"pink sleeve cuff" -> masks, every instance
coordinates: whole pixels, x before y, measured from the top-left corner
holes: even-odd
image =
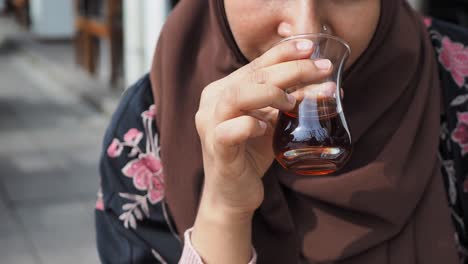
[[[191,235],[192,229],[193,228],[189,229],[185,232],[184,237],[185,242],[181,258],[179,261],[179,264],[204,264],[203,261],[198,253],[191,243]],[[256,264],[257,260],[257,256],[256,252],[254,248],[252,248],[252,258],[248,264]]]

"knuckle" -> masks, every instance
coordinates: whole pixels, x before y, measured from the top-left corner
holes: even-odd
[[[205,123],[204,120],[205,120],[202,112],[201,111],[197,111],[197,113],[195,115],[195,120],[196,128],[199,134],[202,134]]]
[[[216,86],[218,81],[213,81],[215,82],[212,82],[205,87],[204,90],[205,91],[209,91],[213,90],[215,86]]]
[[[295,67],[296,74],[299,76],[303,74],[305,69],[304,70],[305,66],[304,64],[305,64],[303,60],[296,60]]]
[[[268,79],[268,74],[266,71],[262,70],[258,70],[254,71],[249,74],[249,78],[251,82],[255,83],[262,84],[266,83]]]
[[[202,108],[203,106],[203,105],[206,101],[209,96],[209,91],[207,90],[208,86],[207,88],[203,89],[201,93],[200,98],[199,108]]]
[[[215,81],[209,84],[203,89],[202,94],[204,94],[207,96],[211,96],[215,95],[220,92],[219,91],[223,90],[225,86],[229,83],[229,76],[226,77]]]
[[[284,97],[283,92],[279,89],[273,86],[270,86],[266,88],[266,94],[269,99],[270,103],[272,103],[280,98]]]
[[[209,84],[209,85],[205,87],[202,91],[201,96],[201,98],[203,98],[207,97],[210,92],[211,92],[212,88],[212,84]]]
[[[295,68],[294,72],[297,77],[300,85],[305,84],[306,74],[307,70],[306,71],[307,66],[306,62],[303,60],[296,60],[295,63]]]
[[[208,85],[202,90],[200,98],[200,104],[202,104],[213,94],[215,87],[215,83],[212,83]]]

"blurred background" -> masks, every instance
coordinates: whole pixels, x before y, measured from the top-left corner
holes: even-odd
[[[0,264],[99,263],[95,245],[93,211],[98,185],[98,162],[104,130],[123,90],[149,70],[157,38],[166,17],[177,1],[161,0],[0,0]],[[409,0],[413,6],[424,13],[462,25],[468,26],[468,0]]]

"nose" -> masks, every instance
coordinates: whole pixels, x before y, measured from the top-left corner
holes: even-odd
[[[321,18],[320,13],[320,6],[319,1],[315,0],[293,0],[291,1],[286,1],[283,9],[282,10],[282,18],[277,30],[279,35],[284,38],[293,35],[297,34],[310,33],[320,33],[324,31],[325,21]]]

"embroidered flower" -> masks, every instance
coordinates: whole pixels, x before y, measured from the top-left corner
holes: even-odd
[[[104,211],[104,205],[102,189],[100,187],[97,193],[97,200],[95,205],[95,209],[100,211]]]
[[[430,27],[432,24],[432,19],[428,17],[424,17],[423,21],[426,26],[426,27]]]
[[[163,170],[159,154],[160,150],[157,133],[153,132],[153,125],[156,114],[156,109],[155,105],[151,105],[148,110],[144,111],[141,115],[144,128],[144,133],[135,128],[129,129],[123,137],[123,143],[116,139],[114,139],[108,148],[107,153],[109,157],[114,158],[120,156],[126,146],[130,149],[128,157],[131,158],[121,170],[124,176],[132,179],[133,186],[138,190],[146,193],[143,194],[129,193],[119,193],[119,196],[130,201],[122,206],[123,213],[119,217],[123,222],[125,228],[137,229],[137,221],[142,221],[146,218],[150,217],[150,209],[149,204],[156,204],[160,202],[164,199],[165,189]],[[143,149],[140,143],[145,137],[146,147]],[[101,208],[101,203],[96,205]]]
[[[139,158],[129,162],[122,170],[123,174],[128,177],[133,178],[133,182],[135,187],[140,190],[148,190],[153,185],[152,178],[158,176],[161,169],[161,161],[151,154],[146,155],[141,155]]]
[[[96,202],[95,207],[95,209],[100,211],[104,211],[104,204],[102,199],[98,199]]]
[[[455,82],[459,87],[463,87],[465,84],[465,79],[468,75],[468,47],[464,47],[464,45],[460,43],[453,42],[447,37],[443,37],[442,42],[442,46],[439,57],[440,61],[447,71],[450,71]]]
[[[143,133],[138,130],[139,129],[133,128],[132,127],[124,136],[124,141],[129,144],[134,146],[138,144],[141,140],[143,137]]]
[[[465,180],[463,184],[463,188],[465,193],[468,193],[468,179],[466,180]]]
[[[142,117],[147,118],[154,119],[156,115],[156,107],[154,104],[150,106],[148,110],[142,113]]]
[[[456,128],[452,133],[452,140],[457,143],[458,143],[461,149],[462,155],[462,156],[468,153],[468,112],[465,112],[461,113],[457,113],[457,115],[458,123]]]
[[[113,139],[112,143],[109,146],[107,150],[107,152],[108,156],[112,158],[116,158],[116,157],[120,156],[124,148],[123,144],[117,139]]]
[[[151,204],[155,204],[162,200],[164,197],[164,186],[159,177],[153,177],[151,183],[152,181],[152,184],[148,192],[148,199],[150,200]]]

